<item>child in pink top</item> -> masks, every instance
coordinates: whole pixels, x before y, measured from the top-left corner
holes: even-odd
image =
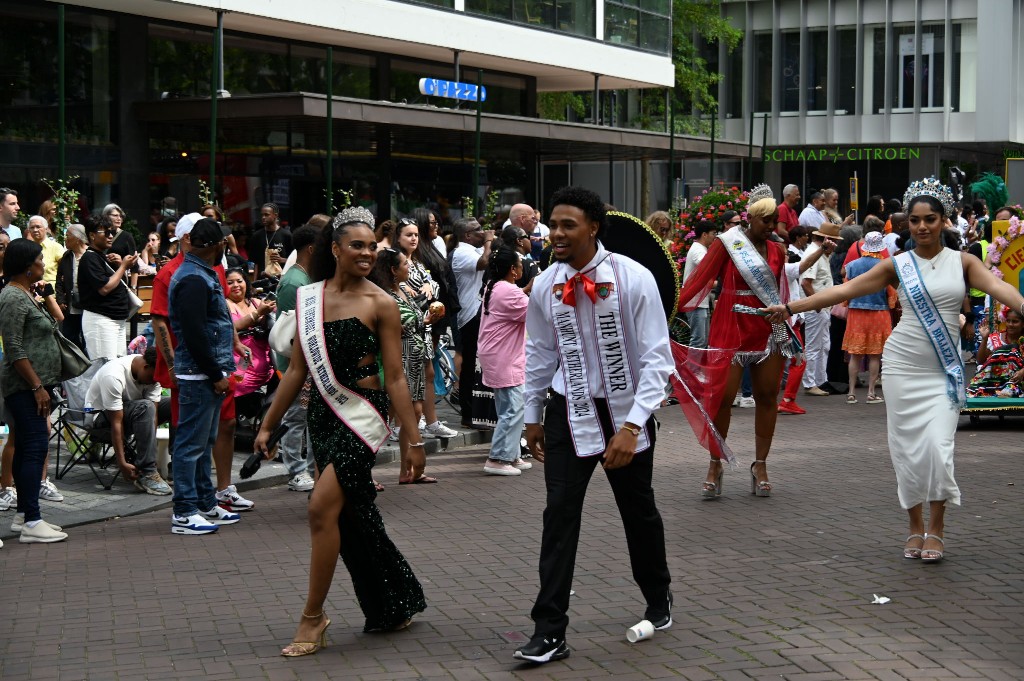
[[[525,381],[525,324],[529,297],[513,283],[522,276],[523,269],[519,253],[503,245],[491,256],[478,336],[478,356],[484,384],[493,389],[498,417],[492,439],[491,450],[484,468],[485,474],[516,476],[533,465],[520,458],[520,440],[524,422],[523,390]]]

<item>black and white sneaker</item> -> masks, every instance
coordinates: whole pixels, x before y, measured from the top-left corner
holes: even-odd
[[[670,590],[667,596],[667,611],[657,612],[653,612],[649,607],[646,619],[653,623],[655,630],[665,630],[671,627],[673,623],[671,612],[673,601],[673,597]]]
[[[513,654],[513,658],[539,664],[567,658],[570,654],[570,650],[567,646],[564,638],[552,637],[534,636],[529,643],[516,650]]]

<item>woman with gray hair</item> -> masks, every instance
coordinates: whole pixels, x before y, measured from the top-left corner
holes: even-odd
[[[132,255],[138,255],[137,248],[132,235],[127,231],[123,229],[123,225],[126,220],[126,215],[122,209],[116,204],[112,203],[105,206],[102,212],[102,216],[109,218],[115,230],[113,243],[108,250],[108,253],[115,253],[123,258]]]
[[[89,246],[84,226],[78,223],[68,226],[65,236],[66,251],[57,266],[57,273],[55,286],[56,300],[64,315],[62,333],[84,351],[85,345],[82,329],[82,309],[75,305],[78,297],[77,286],[79,261]]]

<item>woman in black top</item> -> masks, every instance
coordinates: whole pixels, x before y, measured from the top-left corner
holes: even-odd
[[[79,298],[83,314],[82,323],[87,352],[92,359],[103,357],[112,359],[126,354],[127,323],[131,309],[131,302],[124,279],[125,273],[131,269],[137,259],[136,255],[121,256],[105,252],[109,250],[115,234],[110,218],[102,217],[85,228],[90,247],[79,260],[78,282]]]

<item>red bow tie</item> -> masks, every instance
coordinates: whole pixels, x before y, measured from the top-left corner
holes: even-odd
[[[589,297],[592,303],[596,303],[596,283],[582,273],[578,273],[567,280],[563,293],[562,303],[575,308],[576,300],[575,292],[577,283],[582,283],[584,294]]]

